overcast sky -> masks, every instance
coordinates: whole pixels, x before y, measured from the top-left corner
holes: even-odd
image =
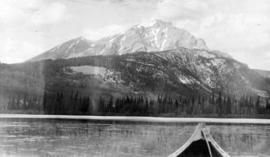
[[[154,19],[159,19],[171,22],[175,25],[188,31],[197,37],[205,40],[209,48],[223,51],[228,53],[238,60],[248,64],[252,68],[266,69],[270,70],[270,0],[60,0],[0,0],[0,61],[8,63],[21,62],[39,54],[67,40],[83,35],[94,40],[105,36],[124,31],[129,27],[136,24],[145,23]]]

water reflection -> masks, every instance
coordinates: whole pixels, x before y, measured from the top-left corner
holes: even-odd
[[[187,140],[194,130],[195,124],[172,124],[168,125],[162,124],[124,123],[102,122],[61,120],[11,120],[0,120],[0,154],[3,156],[86,156],[135,157],[153,157],[166,156],[177,149]],[[212,134],[218,143],[233,156],[245,156],[249,155],[264,156],[270,156],[270,126],[262,125],[210,125]]]

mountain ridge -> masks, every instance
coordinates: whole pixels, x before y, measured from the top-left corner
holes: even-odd
[[[191,34],[185,30],[175,27],[171,23],[158,20],[157,19],[154,23],[148,26],[136,25],[130,28],[123,33],[117,34],[111,36],[105,37],[95,41],[88,40],[88,39],[82,36],[77,38],[72,39],[57,46],[29,60],[34,61],[46,59],[63,59],[68,58],[88,56],[99,55],[119,55],[129,53],[133,53],[137,51],[143,51],[147,52],[156,51],[161,51],[173,49],[180,47],[202,49],[208,49],[204,40],[202,39],[198,39]]]

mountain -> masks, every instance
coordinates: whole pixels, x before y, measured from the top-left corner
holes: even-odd
[[[101,80],[107,80],[112,81],[112,84],[127,87],[131,93],[141,92],[142,93],[146,91],[154,95],[158,95],[158,93],[176,95],[191,95],[197,93],[208,95],[214,91],[222,91],[224,94],[233,96],[254,95],[258,95],[262,97],[268,97],[270,92],[270,84],[269,80],[263,77],[256,72],[248,68],[248,66],[231,58],[225,57],[216,51],[197,49],[179,48],[171,50],[154,52],[140,52],[122,55],[103,56],[69,59],[68,62],[73,62],[72,71],[81,73],[85,75],[99,75]]]
[[[118,57],[123,63],[120,68],[115,69],[111,69],[116,64],[118,65],[117,61],[108,66],[102,65],[101,60],[96,60],[89,63],[85,63],[86,65],[96,63],[104,68],[104,66],[110,69],[112,74],[116,71],[121,73],[121,78],[125,78],[124,82],[132,82],[123,86],[128,87],[135,85],[139,82],[143,82],[144,86],[133,86],[131,91],[144,91],[146,87],[152,89],[155,93],[160,84],[162,84],[160,91],[164,90],[168,87],[167,93],[173,88],[177,91],[185,91],[180,93],[189,95],[194,92],[209,93],[214,90],[223,92],[230,95],[258,95],[262,97],[268,97],[270,88],[268,78],[264,77],[261,72],[252,70],[246,65],[237,61],[227,54],[219,51],[210,50],[202,39],[197,39],[192,35],[186,31],[178,28],[167,22],[157,20],[148,26],[138,25],[133,26],[124,33],[108,37],[95,41],[90,41],[81,37],[71,40],[56,47],[32,59],[32,61],[47,59],[69,59],[90,56]],[[92,67],[78,67],[72,70],[82,70],[81,73],[92,71]],[[163,83],[159,81],[154,86],[152,81],[162,76]],[[162,67],[162,72],[158,69],[152,67]],[[94,71],[107,71],[102,68]],[[129,67],[134,64],[135,71]],[[127,57],[133,59],[122,60]],[[140,81],[140,76],[144,79]],[[164,81],[167,82],[164,86]],[[150,87],[147,85],[153,85]]]
[[[38,56],[30,60],[34,61],[46,59],[52,59],[69,58],[86,56],[101,55],[118,55],[140,51],[148,52],[153,51],[161,51],[175,49],[179,47],[199,49],[208,49],[205,42],[201,39],[197,39],[192,35],[188,32],[182,29],[177,28],[170,23],[157,20],[149,26],[137,25],[132,27],[122,34],[118,34],[95,41],[90,41],[83,37],[76,38],[59,45],[45,52]]]
[[[211,114],[215,117],[217,113],[241,115],[245,114],[246,116],[270,113],[270,104],[269,100],[270,90],[270,79],[267,72],[250,69],[247,65],[237,61],[225,53],[208,49],[203,40],[197,39],[189,33],[176,27],[169,23],[158,21],[149,26],[135,25],[124,33],[94,41],[90,41],[81,37],[66,42],[34,58],[29,62],[10,65],[0,64],[0,105],[0,112],[23,110],[28,109],[32,112],[40,113],[42,111],[49,114],[100,114],[105,115],[109,114],[118,115],[159,115],[168,114],[172,116],[179,115],[183,116],[190,115]]]
[[[231,58],[225,57],[218,52],[214,51],[199,49],[177,48],[177,49],[153,52],[141,52],[129,53],[121,55],[91,56],[66,59],[47,60],[10,65],[0,65],[0,112],[12,112],[34,113],[61,114],[87,114],[118,115],[152,115],[161,116],[165,115],[173,116],[177,115],[182,116],[202,115],[217,117],[216,113],[223,114],[235,114],[235,116],[257,116],[257,114],[265,114],[269,112],[267,108],[269,101],[266,101],[269,96],[270,90],[270,79],[262,76],[255,71],[248,68],[248,66]],[[153,104],[149,110],[148,103]],[[123,106],[112,107],[114,104]],[[179,102],[181,106],[176,106]],[[144,103],[144,107],[140,106]]]
[[[258,95],[262,97],[269,97],[270,91],[270,79],[261,75],[256,71],[248,68],[248,66],[231,58],[225,57],[217,51],[204,50],[200,49],[177,48],[177,49],[153,52],[142,52],[130,53],[122,55],[93,56],[72,58],[68,59],[48,60],[3,66],[0,71],[1,75],[0,87],[4,87],[9,90],[13,89],[21,92],[30,90],[42,94],[47,91],[64,91],[66,87],[73,89],[78,89],[89,94],[94,93],[113,95],[117,93],[122,93],[119,95],[134,94],[139,94],[156,96],[159,95],[182,95],[189,96],[198,93],[204,95],[208,95],[215,91],[219,91],[226,95],[238,97],[245,95]]]

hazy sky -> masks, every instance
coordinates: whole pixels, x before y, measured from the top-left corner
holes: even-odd
[[[223,51],[229,53],[235,58],[243,62],[248,64],[251,68],[270,69],[270,0],[0,0],[0,61],[8,63],[20,62],[37,55],[65,41],[82,35],[92,39],[97,39],[101,37],[124,31],[129,27],[135,24],[146,23],[154,19],[159,19],[172,22],[173,24],[190,32],[197,37],[205,40],[209,48]]]

